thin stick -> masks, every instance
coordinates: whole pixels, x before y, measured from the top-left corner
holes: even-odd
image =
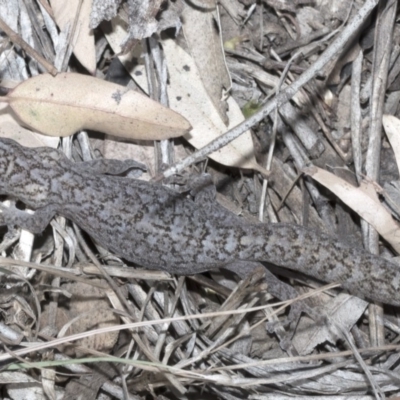
[[[22,39],[20,35],[15,32],[0,18],[0,29],[6,33],[6,34],[13,43],[18,46],[26,52],[31,58],[36,60],[45,70],[54,76],[57,76],[58,70],[26,42]]]
[[[367,0],[353,19],[313,65],[300,76],[298,80],[283,90],[273,99],[264,105],[258,112],[229,131],[211,142],[185,159],[168,168],[165,172],[154,179],[158,181],[175,174],[198,161],[203,159],[210,154],[220,149],[235,139],[258,123],[268,115],[276,108],[286,103],[308,82],[317,75],[334,56],[345,48],[346,43],[361,26],[380,0]]]

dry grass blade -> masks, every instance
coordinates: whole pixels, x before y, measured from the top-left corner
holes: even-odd
[[[88,76],[72,73],[63,73],[53,77],[47,74],[40,75],[25,81],[16,87],[7,98],[11,107],[24,124],[41,133],[52,136],[69,136],[83,129],[90,129],[129,139],[150,140],[158,140],[181,136],[192,128],[189,123],[184,117],[141,94],[116,84]]]

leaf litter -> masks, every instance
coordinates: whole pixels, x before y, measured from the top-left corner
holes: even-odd
[[[124,398],[123,386],[132,400],[147,394],[169,397],[198,395],[224,399],[309,397],[324,395],[389,397],[398,393],[398,321],[391,309],[367,308],[367,302],[331,288],[324,294],[316,282],[294,273],[270,267],[279,286],[309,297],[305,301],[326,318],[318,323],[304,315],[296,327],[283,325],[290,305],[271,307],[277,300],[263,278],[264,270],[240,282],[235,277],[216,271],[207,275],[173,279],[167,276],[133,278],[119,259],[84,239],[61,219],[40,237],[21,244],[19,232],[4,232],[2,250],[20,260],[20,270],[34,287],[44,315],[39,332],[32,323],[37,312],[27,290],[9,276],[2,278],[6,288],[0,302],[2,311],[2,340],[13,352],[0,354],[10,369],[25,360],[25,370],[0,372],[8,398],[25,398],[20,382],[29,382],[36,388],[32,398],[43,396],[73,398],[78,394],[95,399],[105,392],[112,398]],[[0,64],[8,109],[0,114],[0,134],[24,143],[51,145],[34,131],[62,138],[78,133],[73,139],[62,139],[64,149],[77,161],[102,154],[124,159],[147,147],[138,160],[150,165],[154,177],[162,172],[164,153],[173,150],[178,161],[202,147],[244,120],[240,113],[249,103],[256,111],[310,68],[328,45],[346,26],[350,28],[363,8],[378,1],[335,1],[304,4],[276,0],[259,3],[251,1],[205,2],[114,0],[73,3],[80,21],[91,21],[86,34],[71,33],[74,17],[60,23],[56,2],[33,2],[29,8],[16,1],[0,4],[1,18],[43,58],[68,66],[68,71],[60,69],[56,78],[39,73],[41,61],[26,57],[2,35]],[[328,64],[275,115],[271,114],[235,141],[209,155],[207,170],[213,177],[223,204],[250,221],[257,220],[263,185],[267,199],[262,217],[265,221],[297,223],[328,232],[360,247],[374,236],[363,221],[370,223],[381,236],[380,248],[386,257],[398,254],[396,201],[398,176],[398,49],[398,26],[389,19],[393,4],[388,2],[350,38]],[[82,265],[87,269],[92,249],[118,285],[115,294],[98,273],[94,279],[82,275]],[[36,350],[42,341],[54,349],[54,360],[33,352],[13,339],[23,335]],[[70,336],[103,327],[102,334],[67,343]],[[269,175],[266,169],[273,134],[277,136]],[[64,381],[54,378],[64,370],[81,375]],[[174,148],[148,142],[175,137]],[[132,331],[117,325],[138,321],[147,323]],[[75,263],[67,269],[68,246],[74,246]],[[31,368],[47,361],[56,374]],[[354,172],[353,154],[361,154],[362,167]],[[390,54],[386,72],[376,66]],[[202,164],[190,167],[190,173],[198,173],[206,167]],[[29,21],[44,21],[45,31]],[[352,140],[357,125],[361,134],[359,140]],[[348,68],[359,59],[361,70]],[[387,85],[379,86],[383,75],[388,74]],[[119,374],[109,369],[110,362],[120,369]],[[2,267],[16,268],[4,258]],[[127,103],[117,108],[127,92]],[[107,134],[104,140],[91,130]],[[60,30],[51,29],[55,18]],[[11,81],[21,82],[11,91]],[[34,28],[42,40],[34,40]],[[15,24],[16,16],[27,23]],[[370,141],[376,131],[383,135]],[[382,322],[374,329],[374,318]],[[273,335],[267,330],[278,325]],[[130,300],[127,308],[121,297]],[[27,128],[18,126],[15,117]],[[268,175],[268,186],[262,178]],[[389,51],[381,51],[389,43]]]

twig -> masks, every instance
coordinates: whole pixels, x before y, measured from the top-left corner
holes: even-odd
[[[360,50],[359,54],[353,63],[351,83],[351,134],[354,164],[357,182],[358,180],[359,184],[361,180],[362,166],[361,132],[361,125],[362,119],[360,103],[360,94],[361,80],[362,68],[363,54],[361,50]]]
[[[58,71],[55,67],[44,58],[34,49],[25,41],[22,39],[20,35],[15,32],[0,18],[0,29],[6,33],[6,34],[13,43],[18,46],[26,52],[30,57],[34,59],[48,72],[54,76],[57,76]]]
[[[370,115],[369,142],[365,166],[366,174],[370,179],[377,181],[379,177],[380,154],[381,148],[382,122],[382,118],[383,114],[389,63],[391,50],[392,37],[393,27],[395,19],[397,2],[392,0],[384,7],[383,2],[380,11],[380,17],[377,24],[374,48],[375,50],[373,64],[373,79],[371,96],[370,101]],[[379,254],[378,238],[378,234],[373,234],[370,229],[369,242],[369,251],[375,254]]]
[[[267,103],[255,114],[223,135],[214,140],[204,147],[183,160],[172,166],[154,179],[158,181],[175,174],[198,161],[203,159],[210,154],[220,149],[235,139],[258,123],[268,115],[276,108],[286,103],[308,82],[319,73],[320,70],[330,61],[332,57],[345,48],[346,43],[361,26],[380,0],[367,0],[363,6],[348,25],[313,65],[300,76],[298,80],[283,90],[273,99]]]
[[[369,141],[365,165],[365,169],[367,177],[375,181],[379,180],[380,159],[382,130],[382,120],[384,109],[384,105],[390,58],[393,32],[397,7],[397,1],[391,0],[387,2],[381,2],[378,12],[378,18],[375,30],[374,47],[373,72],[372,71],[373,78],[369,114],[370,118],[369,137]],[[383,327],[379,322],[383,315],[383,310],[382,305],[371,305],[369,315],[371,343],[380,345],[385,342],[385,337]],[[379,254],[379,234],[372,226],[368,226],[368,240],[367,249],[373,254]]]

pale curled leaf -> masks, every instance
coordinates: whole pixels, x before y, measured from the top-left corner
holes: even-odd
[[[92,0],[71,0],[67,1],[61,0],[50,0],[51,5],[55,20],[61,31],[65,31],[68,29],[75,29],[71,42],[74,54],[83,66],[92,74],[94,74],[96,69],[96,62],[95,43],[93,30],[89,27],[90,15],[92,4]],[[79,13],[75,26],[75,20],[77,12]]]
[[[228,107],[229,126],[227,128],[205,90],[195,64],[191,56],[187,53],[171,39],[161,41],[167,62],[169,74],[168,90],[171,108],[185,116],[191,123],[193,127],[192,131],[184,136],[196,149],[201,148],[230,129],[243,121],[244,117],[238,105],[231,96],[227,99]],[[255,157],[251,133],[248,131],[223,148],[209,155],[210,158],[224,165],[255,170],[267,175],[268,173],[264,168],[257,164]]]
[[[32,129],[44,134],[52,136],[69,136],[82,129],[90,129],[129,139],[152,140],[158,140],[181,136],[190,130],[190,124],[184,117],[141,94],[116,84],[92,77],[73,73],[62,73],[54,77],[48,74],[39,75],[23,82],[14,89],[8,96],[9,104],[22,122]]]
[[[364,184],[358,188],[351,185],[349,183],[325,170],[316,167],[304,168],[302,171],[308,175],[331,191],[343,201],[347,205],[361,217],[376,229],[381,236],[400,254],[400,227],[397,222],[393,219],[391,215],[379,201],[374,190],[368,189],[368,184]]]
[[[228,91],[231,86],[231,79],[225,61],[221,37],[221,30],[219,14],[217,8],[205,9],[199,9],[187,2],[182,15],[183,19],[183,30],[190,53],[195,63],[204,87],[210,99],[225,125],[228,125],[229,121],[226,111],[226,103],[220,99],[223,98],[223,90]],[[202,31],[201,35],[197,34]]]

